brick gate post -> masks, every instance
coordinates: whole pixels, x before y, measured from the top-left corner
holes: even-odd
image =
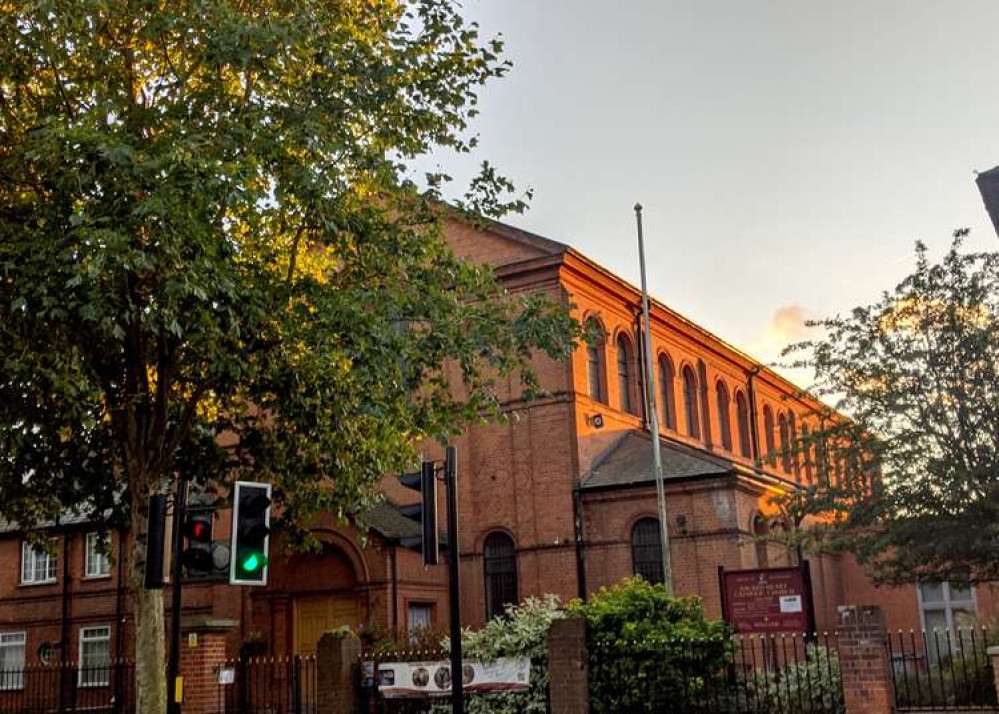
[[[894,711],[894,699],[887,648],[887,632],[884,616],[879,607],[851,605],[840,607],[839,658],[844,696],[847,714],[889,714]]]
[[[232,620],[210,619],[198,618],[182,622],[182,630],[184,634],[181,644],[179,673],[183,676],[183,701],[181,707],[183,714],[209,714],[218,711],[219,693],[219,671],[226,658],[226,636],[237,624]],[[173,691],[169,691],[169,696],[173,696]]]
[[[589,714],[589,696],[585,621],[580,618],[554,620],[547,636],[547,648],[548,654],[550,714]]]
[[[361,650],[360,640],[352,633],[345,634],[328,632],[323,634],[318,644],[316,666],[317,688],[317,705],[316,714],[356,714],[360,704],[360,685],[359,658]]]

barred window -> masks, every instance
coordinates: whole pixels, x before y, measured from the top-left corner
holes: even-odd
[[[110,681],[110,646],[111,630],[110,626],[101,626],[97,627],[84,627],[80,629],[79,650],[78,686],[85,687],[94,687],[107,686]]]
[[[8,632],[0,634],[0,690],[18,690],[23,688],[23,676],[25,660],[26,632]]]
[[[660,583],[664,582],[660,525],[659,519],[649,517],[638,520],[632,530],[632,545],[633,567],[634,574],[640,576],[647,581],[653,583]]]
[[[484,564],[486,607],[487,619],[503,615],[508,604],[516,604],[518,596],[516,552],[512,537],[499,531],[488,535],[484,544]]]

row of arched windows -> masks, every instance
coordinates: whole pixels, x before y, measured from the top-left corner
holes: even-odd
[[[751,412],[746,392],[738,388],[732,392],[722,378],[715,382],[714,395],[715,409],[718,419],[718,437],[722,448],[746,458],[752,457]],[[682,433],[692,438],[709,440],[711,424],[707,414],[708,404],[707,392],[702,392],[702,385],[706,380],[706,371],[702,361],[696,368],[688,364],[683,365],[679,375],[683,412]],[[782,411],[775,417],[771,407],[767,404],[763,410],[765,450],[761,457],[773,466],[779,465],[787,474],[798,473],[799,465],[791,446],[799,444],[794,413]],[[622,331],[615,339],[615,358],[620,411],[637,415],[644,399],[642,374],[637,374],[634,346],[630,337]],[[658,359],[658,394],[659,420],[663,428],[670,431],[681,431],[677,418],[678,408],[675,390],[677,377],[673,361],[663,352]],[[598,402],[608,403],[602,345],[588,345],[586,349],[588,389],[589,396]],[[811,481],[811,460],[805,459],[805,477]],[[598,320],[592,324],[600,335],[604,332]],[[803,425],[802,439],[807,440],[807,427]],[[734,429],[732,422],[733,401],[735,422]]]

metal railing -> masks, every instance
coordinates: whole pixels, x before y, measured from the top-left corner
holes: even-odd
[[[808,636],[797,634],[696,639],[673,638],[590,643],[588,648],[591,709],[596,714],[624,711],[635,712],[659,712],[755,714],[841,714],[845,711],[835,633],[822,633]]]
[[[426,714],[432,711],[435,705],[439,708],[446,707],[449,712],[449,698],[420,699],[408,698],[385,698],[378,692],[378,680],[379,664],[387,662],[418,662],[447,661],[450,655],[447,651],[440,649],[405,649],[401,650],[362,652],[359,658],[358,669],[361,680],[360,704],[359,713],[364,714]],[[474,695],[467,694],[462,698],[466,705],[466,711]]]
[[[135,709],[134,684],[134,662],[121,660],[98,666],[81,667],[73,662],[25,666],[0,670],[0,712],[7,714],[38,714],[86,712],[96,714],[132,714]]]
[[[226,662],[220,667],[217,702],[217,714],[312,714],[316,711],[317,691],[317,671],[315,655],[281,657],[250,657]]]
[[[975,710],[999,712],[992,667],[986,652],[988,633],[983,626],[951,630],[901,631],[889,633],[887,646],[892,668],[892,677],[897,711],[942,710]]]

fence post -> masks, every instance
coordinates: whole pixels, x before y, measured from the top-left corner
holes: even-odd
[[[887,649],[887,633],[883,612],[876,606],[850,606],[840,606],[839,658],[843,691],[847,714],[889,714],[894,711],[894,695]]]
[[[581,618],[554,620],[547,636],[550,714],[589,714],[588,658],[586,644],[585,620]]]
[[[997,697],[999,697],[999,646],[992,646],[987,647],[986,651],[992,671],[993,677],[993,685],[996,691]]]
[[[327,632],[320,638],[317,649],[316,670],[317,693],[316,714],[355,714],[359,707],[360,689],[359,657],[361,651],[360,640],[353,634]]]
[[[182,709],[184,714],[208,714],[214,711],[218,700],[219,672],[226,658],[226,635],[234,626],[234,622],[229,620],[202,620],[181,623],[182,630],[187,635],[182,641],[179,673],[183,676],[184,686]]]

